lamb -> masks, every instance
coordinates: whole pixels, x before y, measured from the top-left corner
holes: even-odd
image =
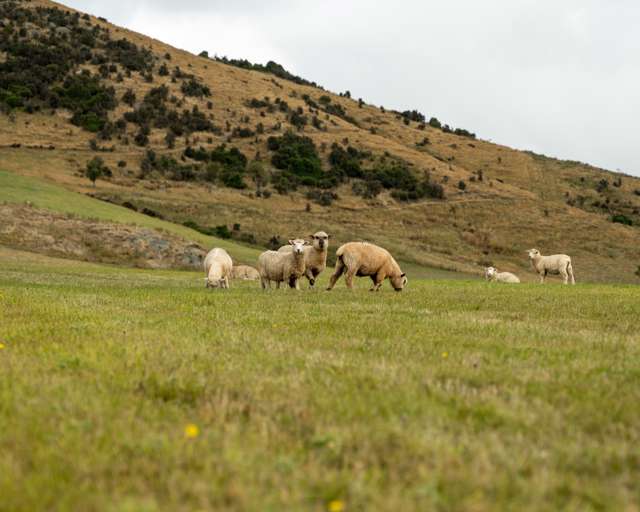
[[[259,256],[258,265],[258,270],[261,280],[261,285],[263,289],[271,288],[271,281],[276,281],[276,288],[280,288],[280,282],[288,282],[290,287],[299,290],[299,279],[305,273],[305,246],[308,243],[301,239],[289,240],[289,242],[293,249],[291,252],[265,251]]]
[[[371,243],[361,242],[351,242],[341,246],[336,253],[337,259],[334,273],[331,278],[327,290],[331,290],[342,274],[346,272],[345,281],[348,288],[353,289],[353,276],[363,277],[368,276],[374,281],[370,291],[379,291],[384,280],[388,277],[394,290],[401,291],[407,284],[406,274],[402,272],[398,264],[388,251]]]
[[[506,283],[513,284],[520,283],[520,279],[512,273],[508,272],[498,272],[495,267],[487,267],[485,270],[485,278],[489,281],[494,281],[500,283]]]
[[[233,279],[256,281],[260,279],[260,275],[258,271],[254,268],[250,266],[243,265],[233,266],[231,277]]]
[[[213,248],[207,255],[204,261],[204,268],[206,276],[206,287],[229,289],[229,278],[232,272],[233,263],[228,253],[223,248]]]
[[[321,272],[325,270],[328,252],[329,242],[329,235],[323,231],[319,231],[312,235],[312,245],[305,247],[305,270],[304,274],[308,280],[310,287],[313,288],[317,278]],[[278,252],[285,253],[290,253],[293,249],[291,245],[285,245],[278,250]]]
[[[571,284],[575,286],[575,281],[571,259],[568,255],[560,254],[548,256],[544,256],[536,249],[531,249],[527,251],[533,267],[540,276],[540,283],[544,284],[546,276],[549,274],[562,276],[564,284],[568,284],[569,277],[571,280]]]

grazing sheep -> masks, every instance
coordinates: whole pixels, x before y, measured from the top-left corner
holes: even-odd
[[[312,289],[318,276],[326,267],[329,243],[329,235],[323,231],[319,231],[312,235],[312,245],[305,247],[305,270],[304,274],[308,280]],[[290,253],[293,249],[291,245],[286,245],[277,250],[280,252]]]
[[[487,267],[485,270],[485,278],[489,281],[494,281],[500,283],[506,283],[513,284],[520,283],[520,279],[512,273],[508,272],[498,272],[495,267]]]
[[[206,276],[206,287],[229,289],[229,278],[231,274],[233,266],[232,260],[227,252],[221,248],[213,248],[207,255],[204,261],[204,268]]]
[[[231,277],[233,279],[256,281],[260,279],[260,275],[258,271],[254,268],[250,266],[243,265],[233,266]]]
[[[346,272],[345,281],[348,288],[353,289],[353,276],[363,277],[370,276],[373,282],[371,291],[379,291],[385,278],[388,277],[394,290],[401,291],[407,283],[406,274],[402,272],[398,264],[388,251],[371,243],[361,242],[353,242],[342,245],[336,252],[337,259],[334,273],[331,278],[327,290],[331,290],[341,275]]]
[[[265,251],[259,256],[258,265],[258,270],[261,280],[262,289],[271,288],[271,281],[276,281],[276,288],[280,288],[280,282],[288,282],[290,287],[299,290],[299,278],[305,273],[305,245],[308,243],[301,239],[289,240],[293,250],[287,253],[274,251]]]
[[[564,284],[568,284],[569,277],[571,280],[571,284],[575,286],[575,281],[571,259],[568,255],[560,254],[548,256],[544,256],[536,249],[531,249],[527,251],[533,267],[540,276],[540,283],[544,285],[545,277],[549,274],[562,276]]]

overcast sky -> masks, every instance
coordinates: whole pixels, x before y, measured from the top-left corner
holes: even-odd
[[[515,147],[640,175],[640,0],[405,0],[326,0],[313,3],[293,0],[181,0],[61,0],[68,5],[196,53],[201,51],[259,62],[275,60],[294,73],[314,81],[335,92],[350,90],[355,98],[362,97],[366,102],[400,110],[415,109],[449,124],[476,132],[479,137]]]

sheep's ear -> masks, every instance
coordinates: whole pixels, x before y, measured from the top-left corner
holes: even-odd
[[[291,245],[294,245],[294,240],[289,240],[289,244]]]

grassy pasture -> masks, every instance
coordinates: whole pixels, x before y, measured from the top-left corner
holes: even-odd
[[[637,510],[640,497],[640,371],[640,289],[622,285],[535,286],[494,286],[472,281],[413,280],[405,292],[368,293],[363,279],[351,294],[341,285],[333,292],[261,292],[255,283],[235,285],[228,293],[204,290],[199,273],[137,270],[58,260],[0,248],[0,510],[444,510]]]

